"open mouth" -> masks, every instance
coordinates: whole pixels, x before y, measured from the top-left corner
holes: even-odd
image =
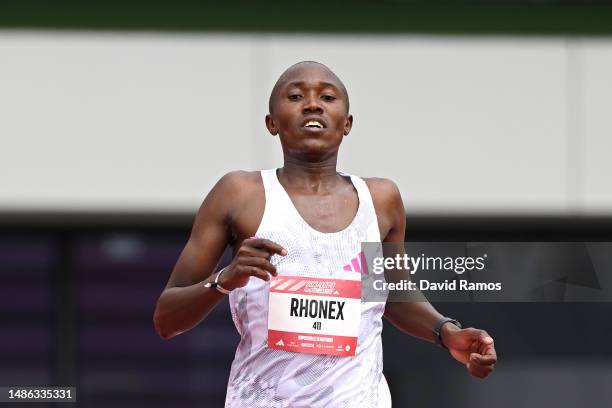
[[[303,126],[308,128],[315,129],[320,129],[324,128],[323,124],[320,122],[316,120],[310,120],[303,125]]]

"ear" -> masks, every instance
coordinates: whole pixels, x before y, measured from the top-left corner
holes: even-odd
[[[344,136],[347,136],[350,132],[352,128],[353,122],[353,117],[350,113],[347,117],[344,127],[343,132]]]
[[[270,133],[271,134],[275,136],[278,134],[278,129],[274,123],[274,121],[271,115],[269,114],[267,114],[265,118],[265,123],[267,128]]]

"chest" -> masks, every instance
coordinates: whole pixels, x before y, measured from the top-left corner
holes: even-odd
[[[285,213],[290,214],[294,212],[315,230],[325,233],[341,231],[349,225],[356,215],[359,205],[358,193],[353,189],[345,189],[335,193],[305,194],[298,191],[287,191],[287,197],[291,200],[281,204],[292,207]],[[254,236],[262,221],[267,199],[263,187],[261,191],[257,191],[237,208],[230,222],[231,233],[235,243],[239,243],[244,239]],[[269,197],[275,200],[274,207],[279,204],[280,196]]]
[[[359,199],[356,191],[349,189],[344,189],[337,192],[328,192],[313,194],[305,194],[298,191],[287,191],[292,204],[301,218],[315,230],[325,233],[331,233],[340,231],[347,227],[355,217],[359,206]]]

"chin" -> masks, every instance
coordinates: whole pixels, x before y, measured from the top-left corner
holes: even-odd
[[[304,151],[321,152],[326,152],[338,146],[329,140],[321,139],[308,139],[301,142],[301,147]]]
[[[284,138],[284,143],[288,146],[290,150],[297,154],[310,155],[322,155],[338,149],[343,139],[342,135],[339,137],[329,132],[321,132],[316,134],[299,132],[301,133],[291,135],[288,137],[280,137],[282,142]]]

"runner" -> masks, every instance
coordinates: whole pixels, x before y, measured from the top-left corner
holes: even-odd
[[[399,190],[391,180],[375,178],[364,179],[336,171],[338,149],[354,123],[345,86],[329,68],[316,62],[301,62],[290,67],[280,76],[271,93],[266,125],[271,135],[279,137],[284,156],[283,168],[252,172],[238,171],[229,173],[220,179],[205,199],[197,214],[190,237],[157,304],[154,319],[157,332],[167,339],[193,328],[228,294],[233,320],[241,337],[231,369],[225,407],[381,407],[391,407],[391,399],[383,372],[381,335],[383,315],[404,332],[434,343],[439,343],[474,376],[482,378],[492,372],[496,359],[493,340],[485,331],[472,328],[462,329],[455,320],[443,317],[428,302],[360,302],[361,242],[374,241],[400,243],[404,241],[406,216]],[[216,274],[212,274],[227,244],[232,246],[234,255],[231,264]]]

